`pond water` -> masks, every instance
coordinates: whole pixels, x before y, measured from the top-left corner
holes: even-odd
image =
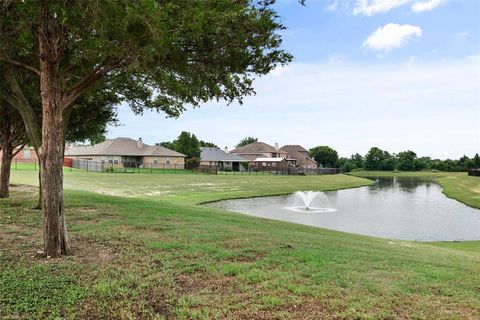
[[[480,210],[469,207],[455,200],[446,197],[441,191],[441,186],[430,180],[411,178],[371,178],[376,181],[374,185],[359,188],[325,192],[301,192],[290,195],[219,201],[208,205],[255,216],[279,220],[359,234],[402,240],[431,241],[480,240]],[[305,207],[307,201],[311,201],[308,211]]]

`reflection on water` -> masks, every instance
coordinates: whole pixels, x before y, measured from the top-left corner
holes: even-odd
[[[337,191],[325,192],[323,196],[316,198],[312,204],[315,207],[330,209],[317,212],[311,212],[304,210],[291,210],[292,204],[296,201],[294,195],[222,201],[208,205],[256,216],[360,234],[396,239],[426,241],[473,240],[480,240],[480,210],[469,207],[443,195],[439,185],[430,180],[414,178],[379,178],[371,177],[376,183],[371,186]]]

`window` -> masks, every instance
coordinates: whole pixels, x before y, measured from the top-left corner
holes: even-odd
[[[113,160],[108,160],[109,165],[110,164],[113,164]]]
[[[30,150],[28,149],[24,149],[23,152],[23,158],[26,159],[30,159]]]
[[[272,164],[272,167],[276,167],[276,163],[274,161]]]
[[[266,166],[266,162],[264,162],[263,161],[262,166]]]
[[[154,164],[158,164],[158,160],[154,160]]]
[[[114,160],[114,164],[118,164],[118,160]]]
[[[171,164],[170,158],[166,158],[166,164]]]

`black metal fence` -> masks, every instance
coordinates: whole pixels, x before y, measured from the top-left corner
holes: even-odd
[[[202,165],[191,169],[196,173],[200,172],[202,173],[224,175],[325,175],[336,174],[340,173],[340,170],[336,168],[299,168],[291,166],[292,167],[274,169],[271,167],[263,167],[249,166],[238,171],[226,170],[220,170],[217,166],[213,165]]]
[[[469,169],[468,171],[468,175],[471,176],[475,176],[480,177],[480,169]]]
[[[104,161],[65,158],[64,165],[67,170],[81,170],[89,172],[124,173],[145,173],[194,174],[229,175],[315,175],[336,174],[340,173],[339,169],[333,168],[303,168],[291,167],[274,170],[270,167],[258,167],[252,166],[240,167],[240,171],[224,170],[219,170],[216,165],[204,165],[194,166],[171,164],[148,164],[146,165],[129,163],[125,165],[112,164]],[[13,159],[11,170],[19,171],[22,170],[39,170],[39,165],[38,160],[27,160]],[[480,176],[480,169],[473,169],[469,175],[473,175]]]

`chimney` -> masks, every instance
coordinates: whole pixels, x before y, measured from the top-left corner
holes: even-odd
[[[225,146],[224,151],[225,153],[229,153],[229,150],[227,146]]]
[[[137,142],[137,147],[141,149],[143,147],[143,143],[142,138],[139,138]]]
[[[279,150],[278,145],[279,147],[278,143],[274,143],[276,144],[273,146],[275,146],[275,150],[278,151]]]

